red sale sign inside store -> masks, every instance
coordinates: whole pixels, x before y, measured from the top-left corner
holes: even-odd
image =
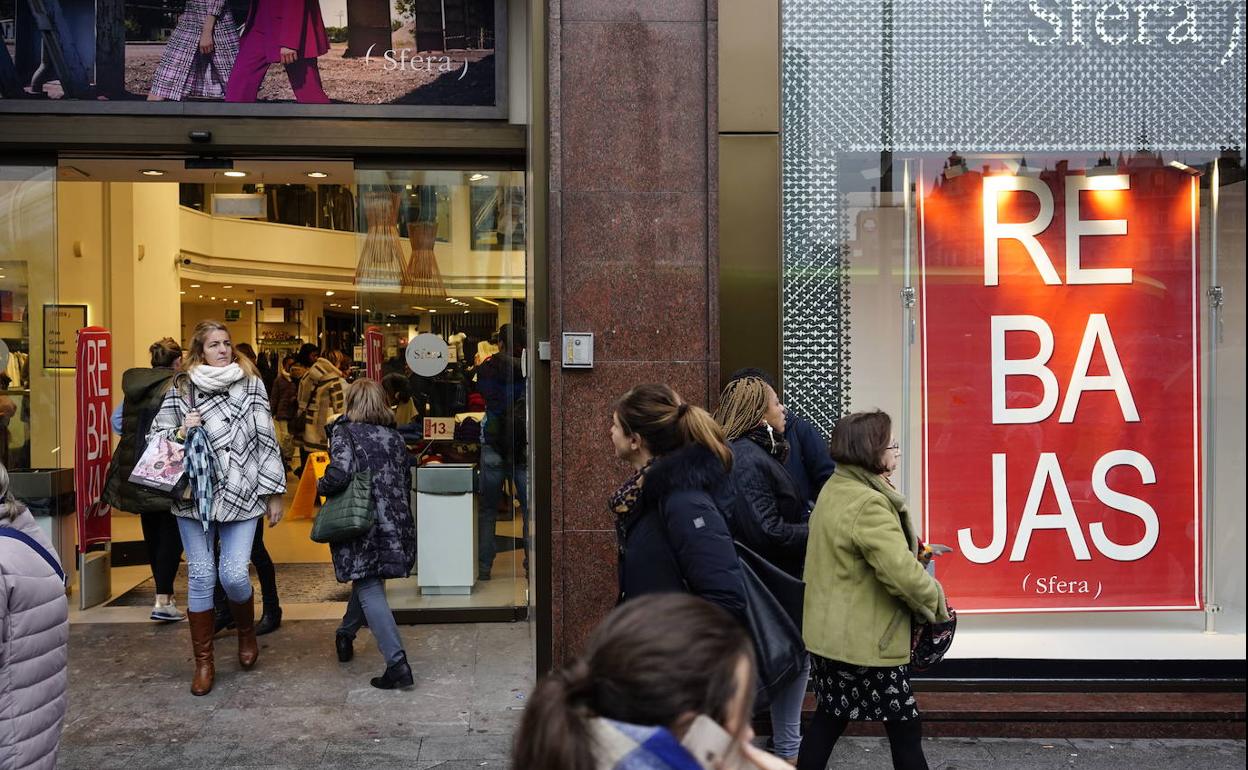
[[[924,515],[927,541],[953,546],[937,572],[953,604],[961,612],[1198,609],[1201,602],[1198,311],[1198,188],[1195,176],[1152,162],[1133,160],[1130,166],[1094,176],[1060,166],[1037,176],[966,173],[945,179],[921,197],[923,292]]]
[[[110,418],[112,409],[111,388],[111,333],[101,327],[87,327],[78,332],[76,354],[75,381],[76,419],[74,454],[74,483],[78,521],[78,540],[80,549],[93,543],[111,540],[110,507],[100,499],[111,457]]]
[[[376,327],[367,327],[365,334],[366,376],[370,379],[380,382],[381,378],[382,365],[384,353],[384,337],[382,331]]]

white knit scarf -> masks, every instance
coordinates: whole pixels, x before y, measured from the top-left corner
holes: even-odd
[[[231,385],[247,376],[238,363],[234,362],[222,367],[216,367],[205,364],[198,365],[191,369],[189,374],[195,386],[206,393],[218,393],[228,390]]]

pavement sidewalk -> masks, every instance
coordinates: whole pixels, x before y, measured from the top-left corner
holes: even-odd
[[[261,639],[261,659],[255,671],[239,671],[232,636],[217,639],[217,685],[210,694],[199,699],[188,694],[192,665],[186,624],[81,623],[70,626],[70,709],[63,734],[59,768],[144,770],[255,767],[278,768],[403,768],[407,770],[507,770],[511,737],[533,683],[532,626],[524,623],[400,627],[417,687],[407,692],[382,692],[367,685],[384,668],[369,632],[361,631],[352,663],[339,664],[334,656],[333,635],[336,624],[329,621],[293,621]],[[933,770],[993,768],[1049,769],[1066,768],[1198,768],[1209,770],[1245,767],[1245,742],[1216,740],[1073,740],[935,738],[924,743]],[[836,747],[832,768],[891,768],[886,741],[875,738],[846,738]]]

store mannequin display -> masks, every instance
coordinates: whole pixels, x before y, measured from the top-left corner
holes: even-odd
[[[477,369],[477,390],[485,398],[486,410],[482,433],[480,484],[480,504],[478,508],[478,580],[490,580],[496,552],[495,523],[505,481],[510,481],[515,490],[527,539],[527,451],[524,421],[527,417],[525,400],[526,384],[522,359],[525,352],[525,330],[510,324],[504,324],[499,331],[499,351]]]

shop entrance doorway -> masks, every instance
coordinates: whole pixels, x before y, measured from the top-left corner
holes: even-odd
[[[275,408],[290,408],[281,395],[301,392],[301,378],[334,380],[320,387],[334,391],[368,375],[383,381],[414,466],[410,498],[415,509],[419,556],[411,577],[388,583],[389,604],[406,623],[524,618],[529,603],[527,459],[523,443],[500,452],[500,429],[522,436],[527,420],[522,343],[499,342],[500,329],[522,341],[526,315],[525,196],[523,172],[493,166],[453,168],[370,168],[342,159],[148,157],[61,157],[55,167],[4,168],[0,174],[0,335],[10,352],[5,371],[13,368],[0,403],[4,460],[12,472],[71,467],[78,432],[73,365],[57,358],[72,350],[77,320],[57,332],[43,319],[49,309],[72,308],[112,334],[112,404],[121,403],[126,369],[151,367],[150,345],[167,336],[186,349],[196,324],[211,318],[225,323],[237,348],[255,357]],[[288,469],[285,519],[263,533],[285,618],[334,617],[351,590],[336,581],[328,547],[307,537],[319,504],[314,481],[325,468],[325,430],[342,406],[315,390],[300,405],[312,423],[299,435],[291,434],[287,413],[274,414]],[[107,563],[103,604],[80,615],[83,620],[146,617],[156,590],[141,516],[114,508],[108,544],[88,547]],[[407,348],[417,338],[443,356],[438,371],[412,371]],[[77,547],[72,520],[51,510],[47,521],[58,529],[63,559]],[[185,563],[176,578],[175,596],[184,607]]]

